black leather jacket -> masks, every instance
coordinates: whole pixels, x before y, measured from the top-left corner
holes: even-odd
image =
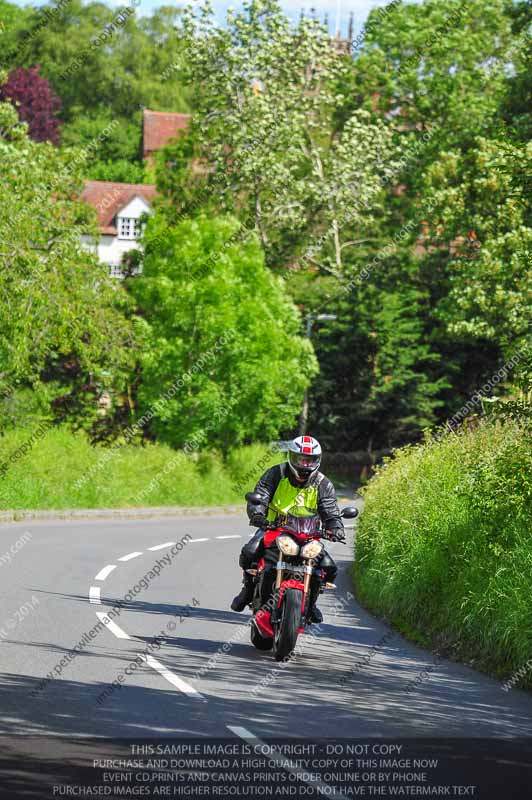
[[[257,483],[254,491],[266,497],[271,501],[282,477],[287,477],[292,485],[303,488],[309,485],[318,484],[318,513],[327,530],[343,530],[344,527],[337,502],[335,489],[331,481],[322,473],[318,472],[313,475],[308,483],[300,484],[296,481],[286,461],[268,469],[262,476]],[[247,512],[249,519],[258,512],[266,515],[267,505],[258,506],[247,503]]]

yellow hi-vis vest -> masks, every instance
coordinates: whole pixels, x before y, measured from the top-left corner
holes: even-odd
[[[283,476],[280,481],[274,494],[270,502],[270,508],[267,513],[267,517],[268,521],[281,521],[289,514],[296,516],[306,517],[318,514],[318,483],[304,487],[293,486],[288,477]]]

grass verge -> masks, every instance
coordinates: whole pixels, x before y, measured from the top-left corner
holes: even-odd
[[[364,491],[365,505],[358,530],[357,555],[354,576],[360,601],[412,639],[499,676],[509,678],[521,670],[519,685],[532,688],[532,670],[522,670],[532,656],[532,446],[529,435],[515,423],[498,424],[485,423],[475,430],[446,435],[441,441],[402,449],[386,461]]]
[[[0,440],[0,507],[6,509],[43,509],[108,508],[175,505],[214,505],[244,502],[244,492],[252,489],[256,480],[266,468],[280,459],[267,445],[253,445],[237,449],[224,461],[219,454],[209,453],[189,456],[164,445],[150,444],[145,446],[129,445],[111,448],[92,446],[83,433],[74,433],[66,428],[51,428],[41,436],[34,430],[14,430],[6,432]]]

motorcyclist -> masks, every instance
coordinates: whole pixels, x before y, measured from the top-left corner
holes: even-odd
[[[260,528],[242,548],[239,563],[243,571],[243,587],[231,604],[232,610],[240,612],[251,602],[253,594],[253,577],[246,572],[265,555],[264,536],[267,523],[279,520],[288,513],[299,507],[315,511],[324,524],[328,536],[334,540],[345,541],[345,533],[332,482],[319,470],[322,452],[319,442],[311,436],[300,436],[288,443],[288,460],[267,470],[259,480],[254,491],[265,498],[264,504],[259,506],[248,503],[247,512],[251,525]],[[314,576],[310,586],[309,609],[310,622],[320,623],[324,618],[316,603],[322,581]],[[262,603],[267,602],[273,588],[276,565],[267,558],[266,571],[263,577]],[[325,581],[333,582],[337,573],[337,567],[330,555],[324,551],[318,566],[323,569]]]

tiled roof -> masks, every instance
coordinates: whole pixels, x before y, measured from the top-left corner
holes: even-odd
[[[172,139],[179,135],[179,133],[187,128],[191,118],[191,114],[160,112],[152,111],[145,109],[143,113],[143,155],[144,157],[160,149],[164,146]]]
[[[99,228],[102,234],[115,235],[117,231],[113,224],[114,218],[119,211],[123,208],[136,196],[140,196],[151,205],[156,193],[155,185],[121,183],[100,181],[85,181],[85,185],[80,198],[95,208],[97,212]]]

